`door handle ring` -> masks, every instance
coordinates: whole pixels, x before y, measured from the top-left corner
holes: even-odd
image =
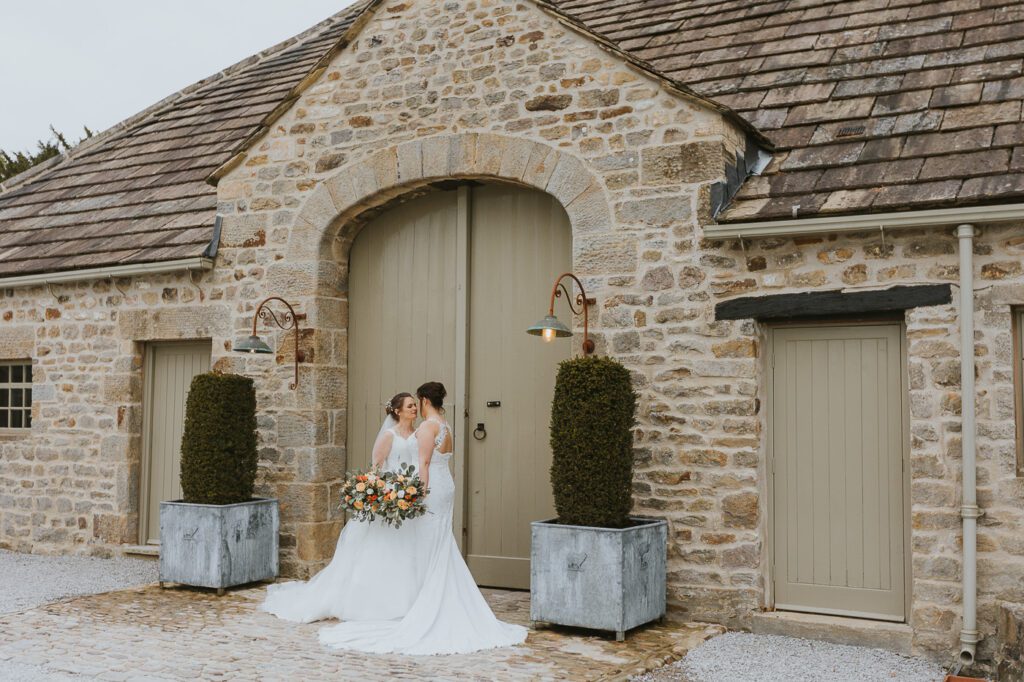
[[[484,423],[478,423],[472,434],[475,440],[481,441],[485,439],[487,436],[486,428]]]

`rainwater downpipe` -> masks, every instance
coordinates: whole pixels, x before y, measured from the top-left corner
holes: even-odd
[[[959,278],[960,300],[962,450],[962,504],[961,508],[963,544],[963,572],[962,591],[963,621],[960,639],[959,663],[968,667],[974,663],[977,643],[980,639],[977,627],[977,520],[982,513],[977,504],[975,441],[975,364],[974,339],[973,240],[976,234],[974,226],[970,224],[960,224],[955,231],[959,241]]]

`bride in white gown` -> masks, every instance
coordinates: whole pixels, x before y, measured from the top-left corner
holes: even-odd
[[[405,616],[397,620],[349,621],[322,628],[319,634],[320,641],[329,647],[377,653],[392,653],[418,655],[468,653],[479,650],[520,644],[526,640],[527,628],[498,621],[481,594],[459,551],[452,531],[455,485],[449,467],[453,449],[451,429],[442,417],[443,400],[447,392],[440,383],[430,382],[417,389],[423,421],[415,435],[418,447],[420,475],[429,488],[425,501],[427,513],[402,527],[412,530],[416,559],[411,569],[418,575],[409,575],[405,580],[417,586],[418,594]],[[392,581],[382,581],[379,590],[383,592],[394,588]]]
[[[415,567],[417,547],[413,527],[418,518],[397,528],[388,527],[380,521],[347,523],[340,534],[333,559],[328,566],[307,582],[289,582],[270,585],[261,609],[289,621],[306,623],[334,617],[346,621],[400,618],[406,614],[419,594],[420,576]],[[418,411],[416,402],[410,393],[399,393],[387,405],[387,416],[374,445],[373,464],[384,470],[397,470],[401,463],[416,465],[418,457],[414,426]]]
[[[399,394],[389,404],[396,420],[386,420],[374,448],[374,463],[394,471],[402,463],[414,464],[429,491],[425,499],[427,513],[395,529],[378,522],[348,522],[342,531],[331,563],[309,581],[270,585],[262,609],[286,620],[307,623],[334,617],[344,622],[320,629],[319,640],[329,647],[377,653],[420,655],[465,653],[523,643],[527,635],[526,628],[497,620],[479,591],[461,555],[452,532],[455,485],[449,467],[453,449],[452,433],[441,412],[446,391],[440,383],[430,382],[417,391],[425,421],[413,432],[418,407],[409,394]]]

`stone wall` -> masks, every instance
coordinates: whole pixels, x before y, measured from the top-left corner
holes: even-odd
[[[274,481],[281,494],[325,500],[344,464],[345,392],[348,248],[359,228],[373,213],[435,181],[457,178],[510,182],[551,193],[565,207],[574,231],[574,269],[602,299],[629,290],[642,263],[655,266],[693,242],[698,213],[706,213],[708,185],[724,176],[725,163],[745,144],[745,134],[702,103],[679,96],[528,2],[423,1],[383,3],[357,36],[326,68],[324,73],[218,183],[218,199],[224,221],[223,252],[244,260],[270,252],[278,254],[266,268],[267,289],[297,303],[308,316],[313,353],[306,396],[300,392],[296,422],[287,429],[297,438],[276,456],[293,465],[275,470]],[[284,556],[302,575],[324,565],[337,532],[336,522],[318,501],[307,517],[284,517],[285,534],[296,539]],[[638,330],[601,336],[601,350],[628,354],[639,347]]]
[[[214,339],[222,348],[231,312],[222,302],[225,288],[214,284],[212,273],[198,287],[183,276],[52,285],[52,291],[46,287],[0,290],[0,359],[33,361],[33,423],[30,432],[0,438],[0,548],[48,553],[73,551],[107,555],[122,543],[137,543],[142,416],[142,365],[145,340]]]
[[[996,682],[1017,682],[1024,678],[1024,607],[1018,604],[1003,604],[999,606],[998,625],[998,650],[996,656]]]
[[[600,321],[604,327],[643,311],[649,323],[640,332],[640,352],[634,361],[659,368],[648,372],[650,424],[644,426],[643,469],[637,476],[640,508],[675,517],[677,603],[698,619],[716,619],[716,612],[738,615],[764,600],[767,486],[764,471],[767,426],[764,360],[768,327],[751,321],[713,322],[713,304],[740,294],[756,295],[958,281],[957,243],[950,229],[921,231],[745,241],[702,241],[670,267],[671,273],[636,305],[604,304],[619,312]],[[905,317],[909,410],[912,579],[910,614],[916,649],[943,658],[958,646],[961,589],[959,332],[956,294],[952,304],[908,310]],[[997,600],[1024,601],[1024,553],[1020,530],[1024,522],[1024,480],[1016,475],[1011,307],[1024,304],[1024,224],[983,227],[975,245],[978,499],[986,514],[980,521],[978,544],[979,622],[985,639],[979,647],[979,659],[991,659],[994,652]],[[641,285],[652,278],[641,269]]]
[[[745,136],[715,112],[666,89],[531,4],[504,0],[388,0],[297,101],[220,181],[217,194],[224,227],[216,269],[193,284],[184,276],[121,283],[127,296],[108,283],[61,285],[56,301],[44,287],[6,292],[0,302],[5,323],[0,349],[37,362],[35,419],[32,438],[0,444],[0,546],[36,551],[109,551],[136,534],[142,341],[165,338],[213,338],[216,367],[257,377],[261,438],[260,493],[282,499],[282,567],[285,575],[304,577],[322,566],[331,555],[341,521],[330,503],[345,465],[347,248],[369,214],[432,182],[454,177],[517,183],[549,192],[565,206],[573,227],[574,267],[598,302],[591,321],[598,349],[629,366],[641,397],[636,454],[636,509],[670,522],[669,599],[674,616],[740,625],[766,604],[765,327],[752,321],[716,322],[713,304],[737,295],[957,281],[956,243],[947,230],[732,242],[704,240],[709,184],[717,180]],[[945,659],[956,645],[959,617],[959,356],[956,305],[916,309],[906,315],[911,460],[912,596],[910,617],[918,650]],[[1024,225],[984,228],[976,244],[979,502],[986,510],[979,534],[981,657],[993,656],[997,600],[1024,602],[1024,485],[1015,473],[1009,306],[1024,304]],[[296,303],[304,328],[300,388],[289,392],[291,345],[279,334],[271,334],[277,357],[230,355],[231,340],[247,335],[256,303],[270,293]]]

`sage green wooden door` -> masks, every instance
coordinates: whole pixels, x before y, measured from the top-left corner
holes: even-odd
[[[550,409],[558,363],[570,356],[571,348],[568,338],[546,343],[524,331],[546,314],[552,285],[559,274],[571,269],[571,231],[567,216],[559,204],[547,194],[504,186],[487,186],[473,191],[470,293],[469,429],[485,423],[486,439],[467,439],[468,481],[468,529],[467,562],[478,584],[520,588],[529,588],[530,522],[555,516],[550,481],[551,452],[549,442]],[[572,317],[563,299],[557,312],[566,323]],[[487,407],[488,403],[500,402],[500,407]]]
[[[185,415],[185,404],[192,379],[195,375],[209,371],[211,352],[210,341],[181,343],[153,344],[147,345],[144,420],[143,518],[140,526],[142,543],[154,544],[159,542],[159,505],[161,501],[182,499],[182,492],[180,482],[180,447]]]
[[[857,326],[828,326],[773,329],[772,335],[771,406],[772,484],[771,550],[774,561],[775,607],[781,609],[903,621],[905,617],[905,542],[906,520],[903,471],[904,439],[903,373],[900,325],[893,324]]]
[[[447,411],[453,419],[459,407],[452,389],[455,383],[457,284],[457,237],[459,196],[458,192],[434,192],[400,205],[379,216],[361,230],[350,251],[349,288],[349,350],[348,461],[351,468],[369,466],[373,443],[385,416],[383,406],[396,392],[413,392],[425,381],[436,380],[446,384],[452,399]]]
[[[471,570],[480,584],[526,588],[529,583],[530,522],[554,515],[549,478],[550,456],[548,437],[551,395],[558,361],[570,356],[569,342],[546,344],[524,333],[527,327],[545,314],[554,277],[571,267],[571,236],[567,215],[552,197],[536,191],[496,185],[435,192],[407,202],[380,215],[360,231],[351,249],[349,271],[349,342],[348,466],[365,466],[383,415],[382,403],[400,390],[412,391],[426,380],[440,380],[448,387],[447,414],[456,432],[454,467],[457,489],[454,529]],[[476,423],[486,424],[487,438],[477,441],[470,436]],[[486,407],[487,401],[500,401],[501,407]]]

